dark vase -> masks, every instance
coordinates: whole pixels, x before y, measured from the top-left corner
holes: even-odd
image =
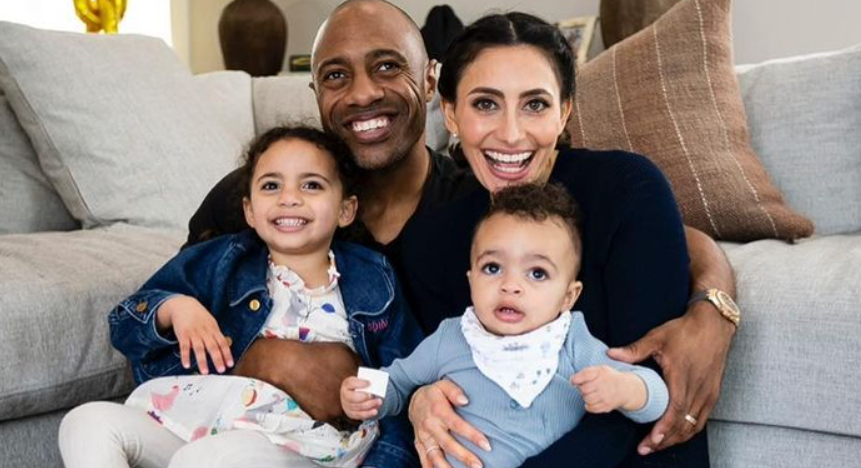
[[[650,25],[680,0],[601,0],[600,7],[600,20],[604,47],[609,48],[616,43]]]
[[[278,74],[282,69],[287,40],[287,23],[279,7],[269,0],[235,0],[225,7],[219,20],[218,29],[221,47],[226,69],[245,71],[253,76],[266,76]]]

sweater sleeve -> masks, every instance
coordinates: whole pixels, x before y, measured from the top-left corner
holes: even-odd
[[[573,360],[575,371],[578,372],[588,367],[606,365],[622,372],[629,372],[638,376],[646,386],[647,394],[647,401],[642,408],[632,411],[620,410],[621,413],[637,423],[645,423],[654,421],[661,417],[668,406],[669,398],[667,386],[661,378],[654,370],[641,366],[633,365],[614,360],[607,356],[606,352],[608,348],[605,344],[590,334],[581,314],[575,313],[572,317],[572,321],[568,339],[568,352]]]
[[[383,369],[389,373],[389,381],[383,404],[379,410],[378,417],[382,417],[400,413],[405,407],[413,391],[418,387],[434,382],[439,379],[440,345],[445,340],[449,322],[444,322],[435,333],[424,339],[408,357],[395,360],[392,365]]]

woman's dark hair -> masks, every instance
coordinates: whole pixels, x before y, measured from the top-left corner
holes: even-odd
[[[494,47],[526,45],[535,47],[545,55],[553,67],[560,85],[560,95],[563,100],[574,96],[575,88],[575,59],[569,44],[557,27],[535,16],[520,12],[512,12],[505,14],[494,14],[483,17],[465,28],[450,44],[443,59],[438,88],[443,99],[450,102],[456,102],[456,90],[464,71],[483,50]]]
[[[357,195],[359,190],[360,171],[349,148],[340,138],[307,125],[292,125],[276,127],[255,138],[250,144],[244,157],[241,169],[241,188],[243,197],[249,197],[254,172],[257,164],[262,154],[277,142],[288,140],[301,140],[313,144],[320,149],[331,155],[335,163],[345,196]]]

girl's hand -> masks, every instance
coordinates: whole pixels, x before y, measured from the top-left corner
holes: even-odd
[[[172,327],[180,348],[181,362],[184,368],[188,369],[192,366],[190,354],[193,349],[200,373],[205,375],[209,373],[207,358],[207,352],[219,373],[225,372],[228,367],[232,367],[234,363],[228,341],[221,332],[215,319],[207,309],[194,298],[187,296],[175,296],[164,302],[159,308],[157,315],[157,324],[160,329],[166,329]]]
[[[585,368],[571,377],[571,383],[579,389],[586,405],[585,410],[591,413],[607,413],[620,408],[630,411],[638,410],[645,405],[647,397],[647,390],[644,382],[634,374],[619,371],[609,366],[603,365]]]
[[[341,403],[345,413],[351,419],[364,421],[375,417],[378,413],[378,409],[382,404],[382,400],[370,394],[359,390],[365,388],[371,384],[367,381],[352,376],[345,379],[342,384],[340,391]]]

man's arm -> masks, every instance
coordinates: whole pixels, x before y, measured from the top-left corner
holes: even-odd
[[[661,365],[670,390],[671,400],[669,409],[639,446],[640,453],[645,454],[687,441],[694,435],[702,430],[718,399],[729,348],[736,328],[733,324],[719,314],[713,305],[706,301],[698,301],[688,306],[686,314],[654,329],[642,339],[627,346],[610,351],[610,356],[628,362],[638,362],[651,356]],[[736,293],[733,271],[722,250],[709,236],[693,228],[685,226],[685,233],[690,260],[691,282],[691,292],[712,288],[723,290],[734,298]],[[693,417],[697,424],[686,421],[686,415]]]
[[[348,377],[356,375],[359,363],[358,357],[345,345],[338,343],[304,343],[293,340],[267,339],[258,338],[240,360],[235,370],[235,375],[256,378],[267,382],[283,390],[296,400],[299,406],[315,420],[335,423],[337,427],[345,418],[340,402],[339,393],[341,382]]]

